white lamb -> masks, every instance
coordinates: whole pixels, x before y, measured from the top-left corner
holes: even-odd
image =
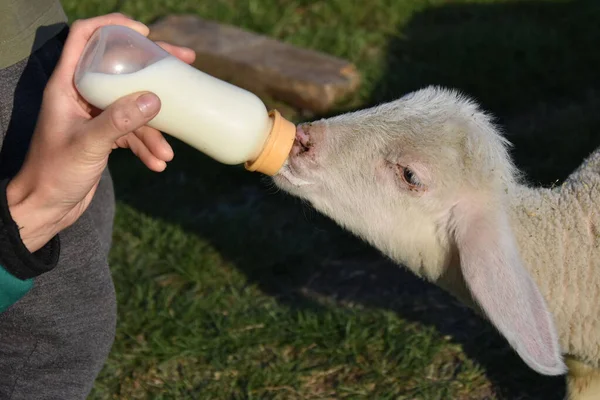
[[[441,286],[483,315],[493,324],[528,365],[543,375],[560,375],[568,371],[569,399],[600,399],[600,159],[599,149],[561,186],[553,189],[531,188],[523,185],[507,151],[508,143],[477,104],[453,91],[430,87],[384,105],[299,126],[296,140],[289,161],[274,179],[277,186],[308,201],[316,208],[418,275]]]

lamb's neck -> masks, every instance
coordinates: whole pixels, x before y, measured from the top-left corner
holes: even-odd
[[[587,229],[591,217],[597,211],[600,192],[600,146],[569,176],[561,186],[550,189],[538,188],[532,188],[524,186],[517,186],[511,193],[511,204],[514,216],[518,217],[515,223],[519,225],[523,225],[526,230],[537,224],[536,220],[542,218],[549,224],[555,227],[562,222],[570,220],[579,224],[584,224]],[[571,215],[574,209],[581,211],[577,216]]]
[[[525,267],[536,282],[547,302],[556,322],[562,346],[567,352],[580,355],[590,353],[583,343],[577,341],[585,336],[585,332],[600,330],[600,246],[600,221],[597,201],[600,201],[600,175],[580,169],[578,177],[586,179],[569,179],[561,186],[551,189],[534,189],[520,186],[511,197],[511,223]],[[596,349],[599,354],[595,354],[596,360],[600,358],[600,349]]]
[[[513,192],[510,202],[510,211],[511,225],[525,266],[540,285],[545,287],[548,283],[546,269],[550,267],[554,268],[559,264],[562,268],[564,247],[568,242],[563,230],[563,209],[566,205],[562,201],[562,197],[558,190],[541,188],[535,189],[519,185]]]
[[[597,250],[600,237],[600,222],[598,218],[598,202],[600,198],[600,175],[595,174],[584,181],[568,180],[562,185],[551,189],[518,186],[511,197],[511,224],[522,256],[528,270],[535,276],[541,279],[548,276],[548,269],[564,268],[573,269],[579,267],[583,257],[582,250],[586,253]]]

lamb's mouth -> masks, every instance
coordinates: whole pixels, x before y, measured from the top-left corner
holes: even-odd
[[[285,184],[291,185],[295,187],[306,186],[312,183],[300,177],[295,172],[291,164],[289,158],[282,167],[274,178],[275,182]],[[290,158],[294,156],[291,154]]]
[[[297,187],[309,185],[312,183],[302,177],[300,171],[304,170],[306,161],[310,160],[312,155],[311,150],[313,146],[310,136],[303,128],[302,125],[298,125],[296,132],[296,137],[288,158],[280,170],[274,180],[279,183],[291,185]]]

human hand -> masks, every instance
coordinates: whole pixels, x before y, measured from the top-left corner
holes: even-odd
[[[160,101],[156,95],[146,92],[132,94],[121,98],[102,112],[86,102],[76,90],[73,79],[77,64],[87,42],[96,29],[105,25],[123,25],[133,29],[146,36],[150,31],[145,25],[119,14],[111,14],[84,20],[76,21],[72,26],[60,59],[46,87],[36,129],[24,165],[7,187],[7,200],[12,217],[20,228],[21,239],[31,252],[38,250],[59,232],[74,223],[88,207],[93,197],[112,150],[118,148],[130,148],[150,170],[161,172],[173,156],[173,151],[160,132],[145,125],[160,111]],[[163,43],[157,43],[168,52],[187,63],[194,62],[195,55],[192,50]]]

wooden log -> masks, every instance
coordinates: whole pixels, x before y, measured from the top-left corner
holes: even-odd
[[[318,113],[326,113],[339,101],[353,92],[358,88],[360,81],[359,75],[354,65],[345,60],[315,51],[295,46],[231,26],[205,20],[190,15],[173,15],[164,18],[150,26],[151,32],[149,36],[154,41],[162,40],[173,44],[191,48],[196,51],[197,58],[193,66],[211,75],[251,91],[260,96],[269,96],[297,108]]]

